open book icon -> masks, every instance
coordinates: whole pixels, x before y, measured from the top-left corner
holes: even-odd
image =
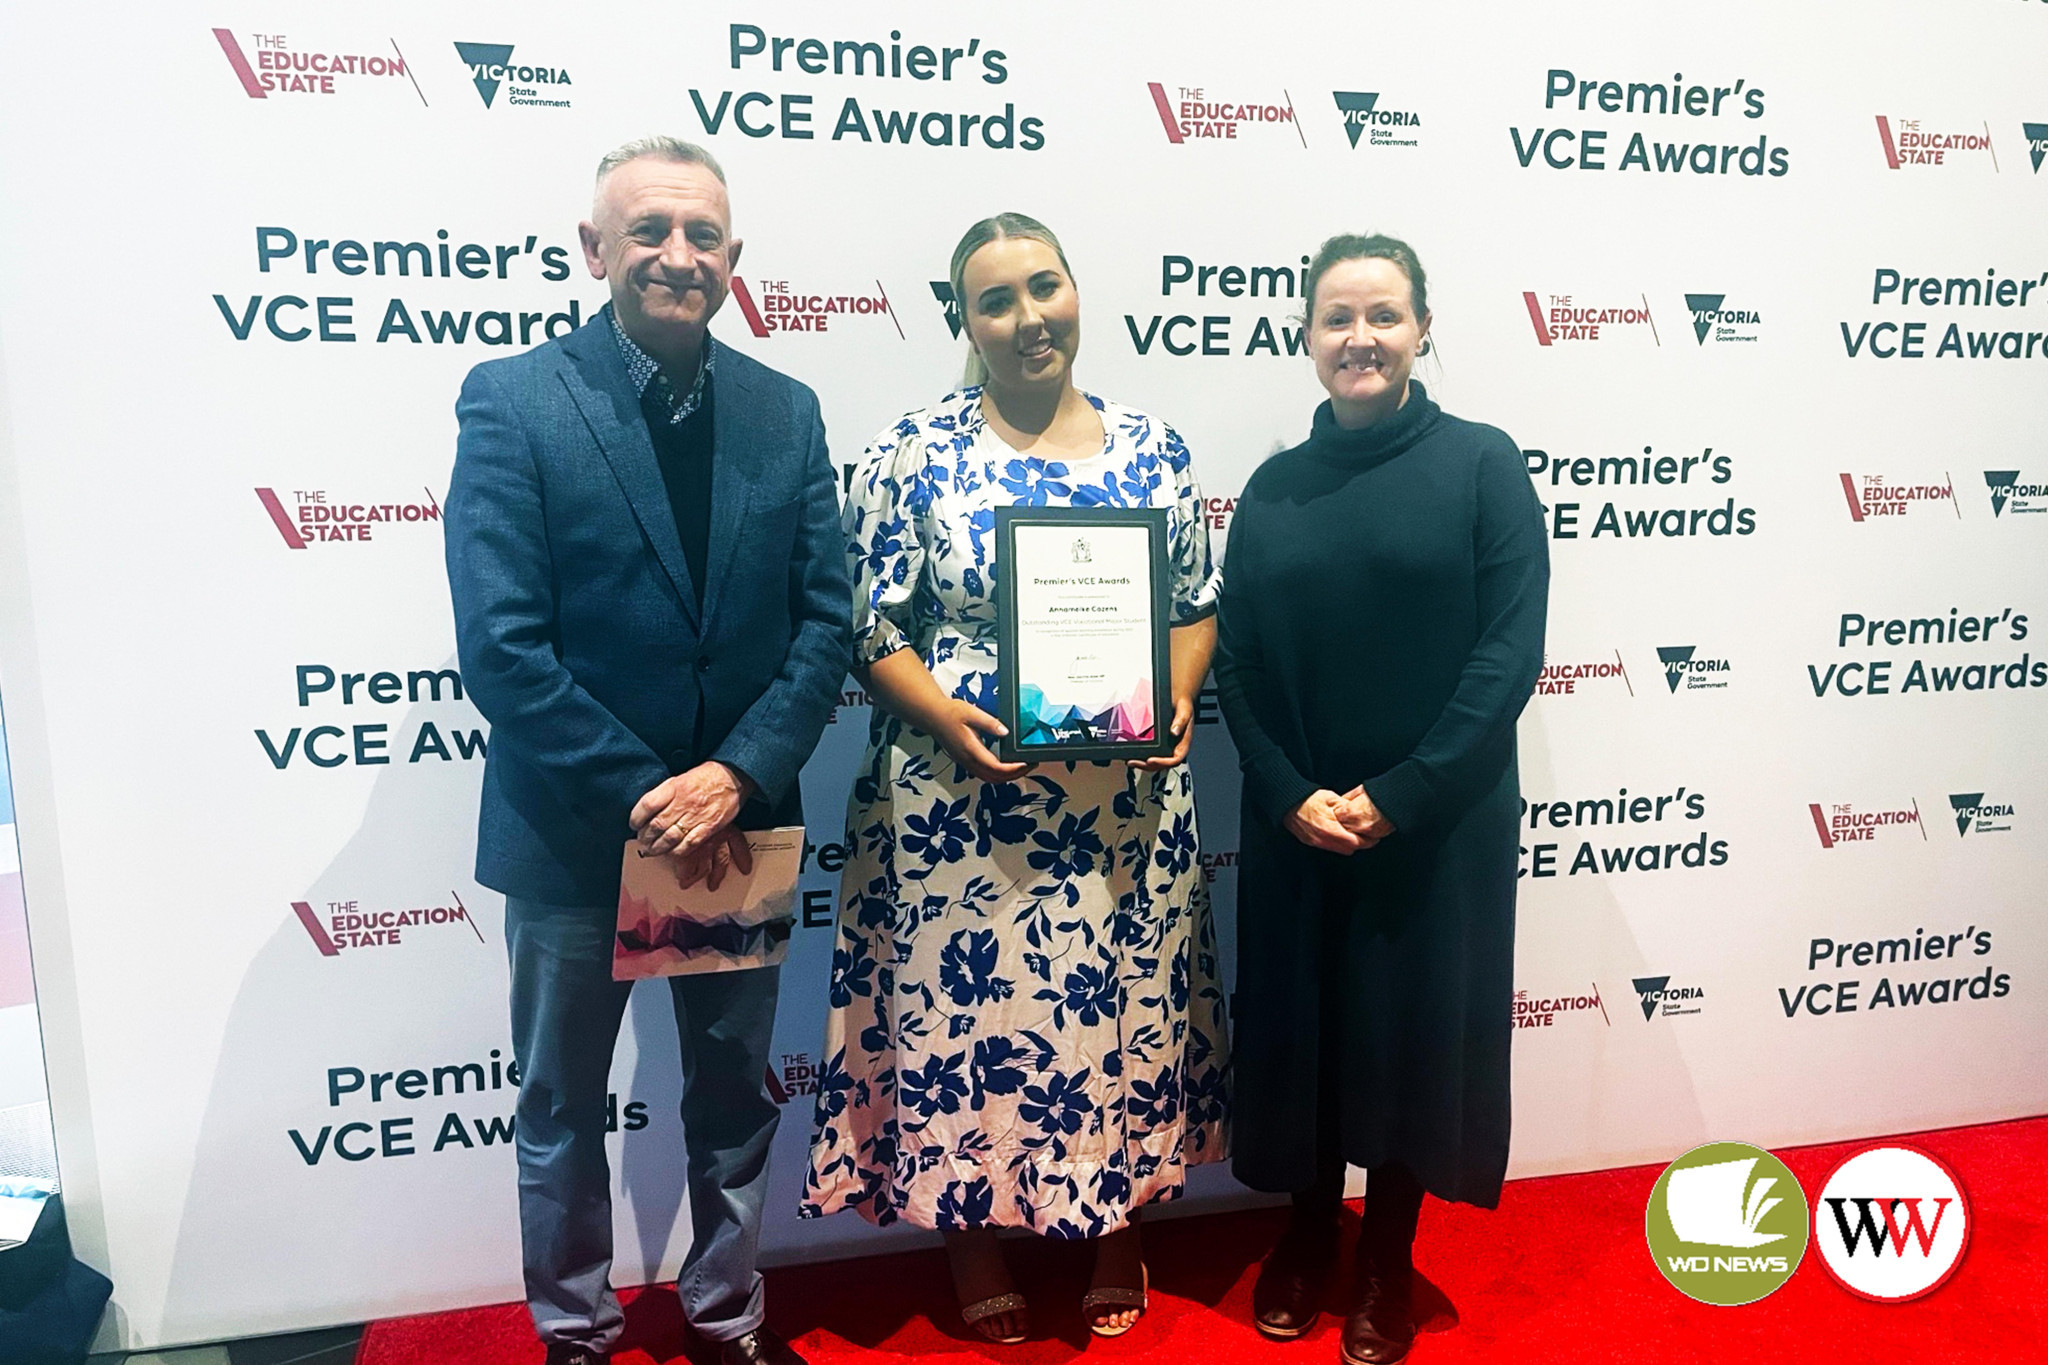
[[[1749,1184],[1756,1157],[1674,1170],[1670,1175],[1665,1192],[1666,1210],[1674,1233],[1684,1242],[1735,1248],[1753,1248],[1783,1239],[1787,1234],[1760,1234],[1755,1230],[1762,1217],[1783,1200],[1766,1196],[1778,1179],[1767,1176]]]

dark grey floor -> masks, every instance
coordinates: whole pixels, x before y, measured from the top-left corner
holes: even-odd
[[[231,1365],[353,1365],[363,1328],[357,1326],[234,1341],[226,1344]]]
[[[130,1362],[160,1365],[262,1365],[353,1365],[364,1328],[355,1326],[253,1338],[206,1346],[168,1349],[160,1352],[110,1353],[89,1356],[87,1365],[126,1365]]]

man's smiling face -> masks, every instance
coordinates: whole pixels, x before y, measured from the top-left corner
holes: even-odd
[[[727,296],[742,244],[731,236],[730,209],[725,184],[706,166],[646,155],[616,167],[599,186],[592,221],[579,225],[579,235],[591,275],[609,282],[614,309],[628,334],[651,342],[665,334],[679,339],[700,334]]]

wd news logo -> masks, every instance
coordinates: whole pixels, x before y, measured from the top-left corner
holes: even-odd
[[[2048,484],[2020,482],[2021,470],[1986,470],[1982,473],[1988,490],[1994,518],[2001,517],[2008,509],[2016,514],[2048,512]]]
[[[1947,1166],[1915,1148],[1883,1145],[1848,1157],[1824,1182],[1814,1205],[1812,1235],[1829,1275],[1850,1293],[1878,1302],[1902,1303],[1934,1291],[1955,1272],[1968,1245],[1972,1220],[1966,1194]]]
[[[1697,1301],[1724,1306],[1747,1304],[1769,1295],[1790,1279],[1803,1258],[1810,1232],[1808,1205],[1798,1181],[1784,1164],[1764,1149],[1740,1142],[1719,1142],[1693,1149],[1669,1165],[1654,1185],[1645,1214],[1646,1241],[1658,1269],[1673,1286]]]
[[[567,69],[540,65],[512,64],[514,45],[456,42],[454,46],[460,59],[469,70],[474,84],[486,108],[492,107],[501,87],[506,87],[507,105],[568,109],[572,105],[565,88],[573,82]]]
[[[1753,310],[1724,308],[1726,294],[1688,294],[1685,298],[1698,345],[1704,346],[1708,341],[1748,343],[1760,340],[1761,315]]]
[[[1983,834],[2011,832],[2014,809],[2011,804],[2002,802],[1986,802],[1984,792],[1972,793],[1950,794],[1948,798],[1954,814],[1959,838],[1974,833]]]
[[[1419,115],[1409,111],[1379,107],[1380,93],[1336,91],[1332,95],[1342,117],[1349,144],[1355,150],[1359,145],[1363,134],[1369,147],[1413,147],[1419,145],[1421,121]]]
[[[1731,667],[1728,659],[1696,658],[1697,646],[1657,647],[1657,652],[1669,690],[1675,694],[1683,688],[1688,691],[1727,688]]]

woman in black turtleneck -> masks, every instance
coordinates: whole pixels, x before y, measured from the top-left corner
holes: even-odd
[[[1291,1225],[1264,1265],[1254,1295],[1258,1328],[1271,1337],[1297,1337],[1313,1326],[1336,1259],[1345,1163],[1369,1169],[1365,1221],[1342,1341],[1343,1358],[1364,1365],[1401,1359],[1412,1343],[1411,1252],[1423,1192],[1488,1208],[1497,1205],[1507,1159],[1518,806],[1514,726],[1541,668],[1549,562],[1541,511],[1518,448],[1502,431],[1446,415],[1409,376],[1430,328],[1425,275],[1411,248],[1393,238],[1345,236],[1327,241],[1305,274],[1310,356],[1331,399],[1316,409],[1309,441],[1263,463],[1244,490],[1230,534],[1220,615],[1219,693],[1244,769],[1238,936],[1235,1174],[1251,1187],[1295,1194]]]

